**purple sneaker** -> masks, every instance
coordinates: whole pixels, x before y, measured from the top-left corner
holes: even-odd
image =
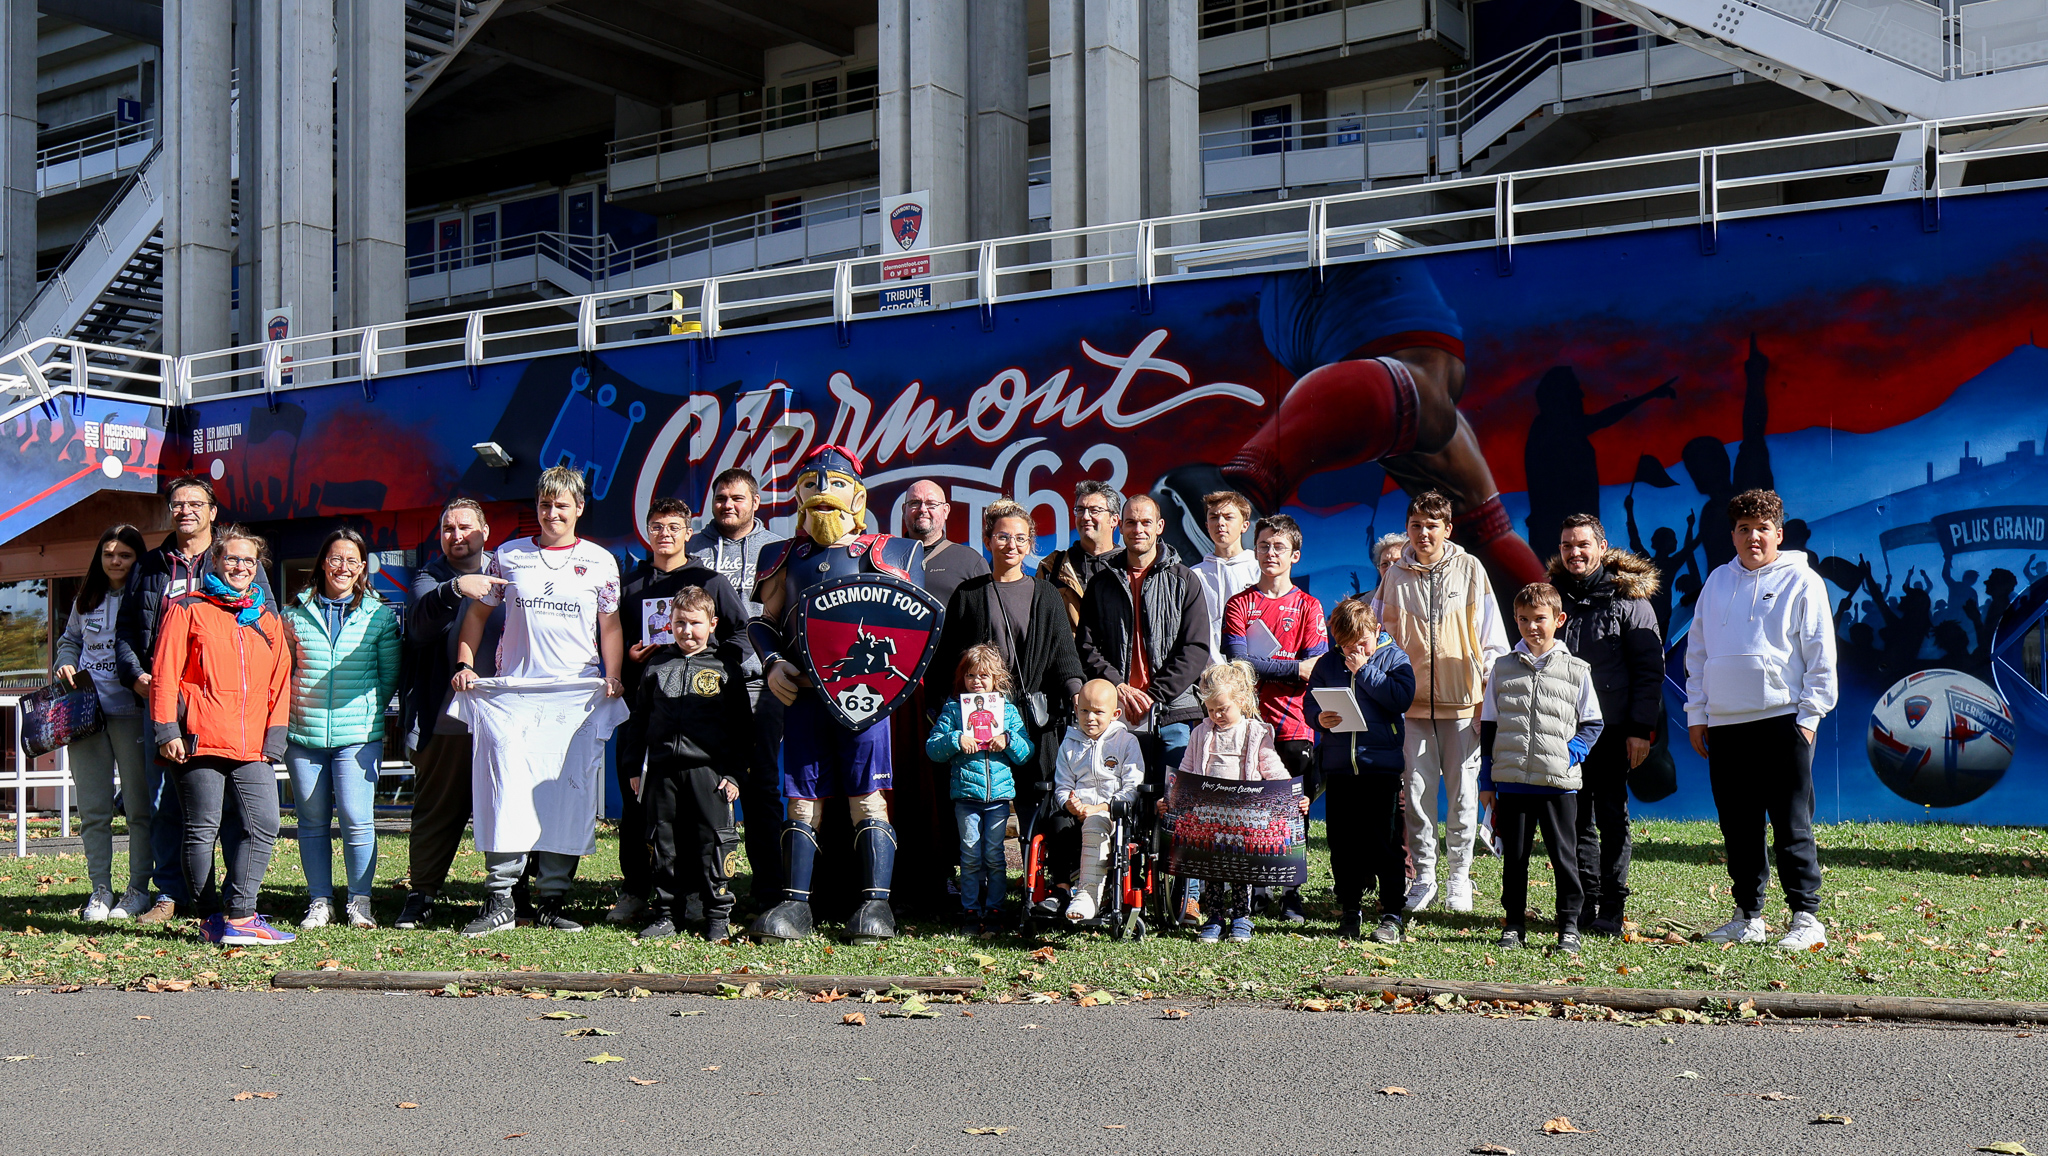
[[[226,920],[224,914],[216,913],[205,917],[200,921],[199,930],[202,937],[207,943],[221,943],[227,930]]]
[[[294,933],[281,930],[271,926],[262,915],[258,914],[248,923],[240,925],[226,921],[222,916],[222,933],[218,941],[227,944],[281,944],[293,942],[296,937]]]

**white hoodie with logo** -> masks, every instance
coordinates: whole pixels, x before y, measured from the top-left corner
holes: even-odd
[[[1076,726],[1069,725],[1058,752],[1054,774],[1054,804],[1064,810],[1071,799],[1085,806],[1106,805],[1115,800],[1134,800],[1144,777],[1144,763],[1139,741],[1120,719],[1113,719],[1100,738],[1090,739]]]
[[[1822,578],[1809,565],[1805,552],[1786,550],[1771,562],[1750,571],[1737,558],[1711,572],[1698,597],[1689,631],[1686,660],[1688,725],[1732,725],[1795,713],[1797,726],[1811,730],[1837,704],[1836,643],[1829,599]]]

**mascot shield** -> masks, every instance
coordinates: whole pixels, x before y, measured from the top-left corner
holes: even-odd
[[[841,725],[857,733],[886,718],[915,691],[937,646],[944,608],[930,593],[909,582],[884,574],[857,574],[831,579],[802,591],[796,612],[795,632],[804,670]]]

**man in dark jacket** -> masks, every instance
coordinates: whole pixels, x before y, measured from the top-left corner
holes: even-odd
[[[1076,642],[1085,675],[1115,683],[1123,716],[1147,747],[1147,774],[1153,782],[1178,763],[1187,746],[1192,726],[1205,712],[1195,693],[1196,681],[1213,660],[1206,642],[1210,612],[1195,576],[1163,540],[1164,523],[1158,504],[1148,495],[1133,495],[1124,505],[1120,527],[1126,547],[1108,558],[1106,567],[1089,582]]]
[[[441,555],[414,570],[406,634],[407,661],[400,695],[401,727],[414,769],[414,798],[409,836],[409,892],[394,927],[410,930],[431,922],[435,904],[472,813],[472,740],[465,724],[443,715],[451,688],[456,638],[469,602],[506,583],[484,572],[491,558],[485,548],[490,532],[481,505],[463,497],[445,506],[438,524]],[[498,637],[503,633],[503,603],[493,609],[475,663],[481,676],[494,673]]]
[[[169,601],[199,590],[209,569],[206,557],[213,544],[213,531],[220,509],[210,481],[190,475],[173,480],[166,490],[173,532],[139,561],[129,580],[130,596],[122,598],[116,626],[117,650],[126,650],[116,670],[124,682],[142,701],[148,701],[158,624]],[[181,868],[184,827],[182,806],[164,765],[152,748],[147,782],[139,786],[154,799],[156,813],[150,836],[155,885],[160,897],[153,907],[136,918],[141,923],[163,923],[198,897],[188,895]],[[256,578],[268,602],[276,604],[269,575],[259,567]]]
[[[640,682],[657,645],[674,641],[669,622],[681,590],[698,587],[711,597],[715,615],[711,660],[727,663],[744,693],[744,670],[754,657],[746,638],[747,608],[729,582],[717,571],[692,559],[685,551],[689,536],[689,505],[676,498],[656,498],[650,504],[645,523],[649,556],[625,573],[620,592],[620,617],[627,649],[623,683],[627,702],[639,702]],[[637,712],[625,724],[616,765],[621,792],[621,886],[606,921],[619,926],[633,923],[648,906],[651,863],[642,793],[628,789],[628,782],[643,771],[627,752],[646,749],[645,718]],[[682,910],[667,913],[680,923]]]
[[[1559,556],[1550,562],[1549,579],[1561,594],[1566,618],[1560,637],[1572,654],[1588,663],[1606,728],[1583,764],[1583,786],[1577,815],[1578,861],[1588,907],[1598,913],[1587,928],[1595,934],[1620,936],[1628,891],[1627,878],[1632,853],[1628,811],[1628,774],[1649,755],[1660,724],[1663,670],[1662,644],[1650,599],[1660,583],[1655,565],[1629,552],[1608,548],[1602,524],[1592,513],[1567,516],[1560,532]]]

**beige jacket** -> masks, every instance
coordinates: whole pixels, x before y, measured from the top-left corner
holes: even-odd
[[[1486,676],[1509,648],[1497,600],[1481,562],[1454,543],[1445,543],[1443,558],[1428,567],[1415,560],[1412,545],[1406,547],[1375,593],[1373,605],[1387,634],[1409,655],[1416,677],[1415,700],[1407,712],[1409,718],[1473,718],[1479,712]]]

